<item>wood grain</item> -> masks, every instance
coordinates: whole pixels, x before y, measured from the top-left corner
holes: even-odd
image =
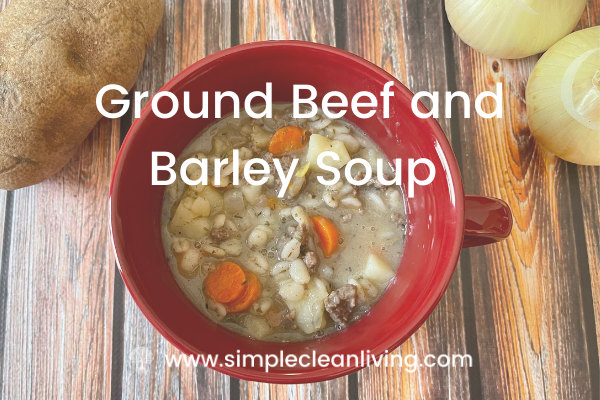
[[[395,76],[414,92],[423,91],[444,93],[448,89],[444,42],[443,21],[444,16],[441,2],[423,2],[416,0],[403,0],[399,1],[377,0],[362,1],[356,0],[347,3],[349,50],[371,61]],[[466,399],[470,398],[468,368],[421,368],[416,372],[408,372],[412,369],[396,365],[388,368],[370,366],[359,373],[359,396],[365,399],[377,398],[444,399]],[[403,356],[415,355],[422,361],[426,355],[466,354],[462,297],[462,280],[459,266],[446,293],[433,313],[422,327],[398,350]],[[439,119],[440,124],[449,137],[451,132],[449,120]],[[446,105],[442,103],[439,109],[444,110]]]
[[[312,384],[296,385],[273,385],[247,381],[240,381],[240,399],[257,400],[298,399],[320,400],[331,399],[348,399],[346,378],[336,379]]]
[[[525,102],[525,84],[538,56],[517,60],[502,60],[484,56],[470,49],[455,36],[454,42],[458,87],[468,93],[471,99],[485,90],[494,90],[497,82],[504,84],[504,119],[484,119],[475,115],[469,120],[459,119],[464,181],[467,192],[496,196],[508,202],[515,214],[512,236],[503,243],[469,250],[472,263],[478,346],[480,358],[483,397],[518,399],[532,398],[575,399],[591,399],[591,377],[589,371],[579,273],[566,163],[536,145],[527,125]]]
[[[316,42],[335,46],[335,33],[333,9],[333,0],[239,0],[239,21],[240,43],[245,43],[263,40],[292,39]]]
[[[600,167],[578,166],[579,183],[581,192],[585,235],[591,282],[593,299],[597,345],[597,349],[600,349]],[[588,0],[588,6],[582,16],[579,28],[585,28],[600,25],[600,0]],[[584,301],[589,301],[589,299],[584,299]]]
[[[14,200],[11,235],[5,268],[7,275],[2,397],[8,399],[53,398],[73,399],[90,398],[108,398],[110,390],[112,302],[114,273],[114,258],[109,240],[108,221],[108,189],[111,170],[117,154],[119,139],[119,121],[101,120],[73,158],[57,175],[41,184],[13,192]]]
[[[114,258],[109,242],[108,219],[108,186],[119,143],[119,122],[102,119],[96,126],[69,163],[56,176],[41,184],[9,193],[0,193],[0,221],[2,225],[2,274],[1,303],[3,324],[1,389],[3,399],[52,398],[109,398],[111,381],[112,286],[114,278]],[[3,1],[0,5],[0,11],[10,2]],[[6,208],[6,200],[9,195],[11,200]]]
[[[182,354],[170,344],[156,331],[139,310],[130,295],[126,292],[124,302],[123,385],[123,399],[179,398],[184,399],[200,398],[213,399],[229,398],[229,377],[202,366],[195,367],[183,365],[167,367],[165,357],[178,357]],[[180,71],[207,55],[230,46],[230,5],[228,1],[166,0],[165,5],[165,14],[158,32],[147,52],[145,62],[134,90],[148,91],[151,97],[169,80]]]
[[[404,369],[371,367],[358,373],[360,399],[470,399],[473,385],[481,386],[481,399],[586,399],[598,396],[596,366],[589,367],[590,339],[600,346],[600,168],[577,166],[578,183],[569,180],[566,163],[535,145],[527,126],[524,94],[526,81],[537,57],[514,61],[493,59],[474,52],[453,35],[451,48],[445,47],[443,1],[393,0],[351,0],[340,3],[348,16],[342,24],[348,50],[365,57],[401,79],[411,90],[444,91],[454,85],[474,98],[480,92],[493,89],[496,82],[504,83],[504,119],[487,121],[473,114],[473,118],[438,121],[457,147],[467,192],[498,196],[509,203],[515,215],[513,236],[506,242],[468,251],[441,303],[420,330],[398,350],[404,355],[465,353],[470,332],[475,332],[482,382],[470,380],[467,369],[420,369],[414,374]],[[0,191],[0,231],[1,254],[0,323],[4,324],[0,342],[0,386],[3,399],[110,398],[113,345],[124,350],[114,361],[122,364],[122,397],[130,399],[171,398],[227,398],[238,389],[227,376],[203,367],[167,367],[164,357],[180,355],[147,321],[128,294],[120,292],[122,309],[113,311],[114,259],[108,232],[108,186],[119,145],[120,121],[101,120],[63,171],[44,183],[9,193]],[[149,50],[135,90],[147,90],[151,96],[174,75],[204,56],[232,45],[231,2],[227,0],[166,0],[164,21]],[[298,39],[336,45],[334,0],[239,0],[239,37],[233,43],[272,39]],[[348,378],[307,385],[272,385],[239,381],[239,392],[243,399],[348,399]],[[600,24],[600,0],[588,0],[579,28]],[[596,336],[586,331],[584,303],[593,301]],[[113,312],[122,313],[123,333],[122,343],[113,343]],[[475,321],[465,314],[465,294],[474,296]],[[574,232],[582,232],[588,266],[575,249],[584,244]],[[589,268],[591,283],[582,282],[581,271]],[[592,299],[580,287],[590,284]],[[573,216],[573,209],[580,206],[581,217]],[[581,197],[573,195],[572,187],[578,187]],[[10,1],[0,0],[0,11]]]
[[[581,191],[585,236],[587,245],[587,249],[593,298],[596,332],[597,345],[600,349],[600,245],[600,167],[592,167],[578,166],[579,183]],[[584,299],[585,302],[591,299]]]
[[[239,7],[239,21],[240,43],[245,43],[262,40],[283,39],[293,39],[311,41],[335,46],[335,31],[333,9],[333,1],[327,0],[288,1],[265,0],[240,0]],[[305,399],[347,399],[347,377],[329,381],[306,385],[274,385],[252,382],[240,381],[240,393],[242,399]]]

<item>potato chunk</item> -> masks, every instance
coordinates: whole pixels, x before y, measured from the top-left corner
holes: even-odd
[[[223,196],[220,192],[209,186],[206,186],[202,192],[202,197],[207,200],[210,204],[212,211],[216,212],[220,212],[223,208]]]
[[[203,217],[207,217],[210,215],[211,209],[210,204],[207,200],[202,197],[197,197],[192,204],[191,208],[192,212],[198,216]]]
[[[326,151],[334,152],[339,158],[339,162],[330,157],[324,157],[322,163],[333,168],[340,169],[350,161],[350,156],[343,142],[339,140],[331,140],[323,136],[316,134],[310,136],[307,156],[307,160],[310,164],[312,170],[319,172],[325,171],[319,167],[317,161],[319,155]]]
[[[101,105],[95,101],[101,90],[111,84],[120,86],[127,92],[132,88],[143,64],[144,55],[162,19],[164,4],[163,0],[130,0],[126,1],[92,0],[63,1],[47,0],[20,0],[13,2],[1,12],[0,23],[0,169],[0,189],[11,190],[39,183],[59,171],[69,160],[101,117],[99,110],[110,111],[118,99],[122,99],[124,95],[117,90],[109,90],[100,97]],[[89,171],[92,175],[103,171]]]
[[[363,276],[376,284],[381,287],[387,285],[393,277],[394,277],[395,273],[389,263],[380,257],[374,254],[369,254],[363,275]]]

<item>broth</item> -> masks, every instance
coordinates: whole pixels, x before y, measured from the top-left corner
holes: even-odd
[[[224,117],[200,133],[181,154],[174,168],[190,157],[208,158],[210,185],[186,186],[179,176],[165,191],[162,216],[163,243],[172,273],[187,297],[203,312],[216,322],[234,331],[257,339],[273,341],[300,341],[328,334],[353,322],[370,309],[394,277],[403,249],[406,224],[403,195],[398,186],[382,186],[376,179],[377,157],[386,160],[384,173],[392,174],[392,168],[382,152],[360,129],[343,119],[330,121],[320,111],[311,119],[292,118],[291,104],[273,104],[273,118],[252,119],[242,111],[240,118]],[[341,173],[341,180],[331,187],[319,183],[317,177],[324,174],[313,161],[324,148],[340,156],[340,163],[324,161],[341,168],[349,159],[359,157],[368,161],[373,170],[373,177],[366,185],[352,186]],[[271,168],[267,182],[260,186],[248,185],[241,172],[239,186],[231,184],[232,165],[221,167],[221,181],[214,182],[213,158],[232,159],[233,149],[239,150],[241,170],[249,158],[263,158]],[[272,163],[278,158],[286,173],[294,157],[300,160],[283,199],[276,197],[282,184]],[[191,164],[186,170],[192,180],[200,176],[200,168]],[[363,166],[352,167],[352,176],[361,175]]]

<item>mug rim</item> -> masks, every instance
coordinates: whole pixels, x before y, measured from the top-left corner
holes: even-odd
[[[430,123],[435,127],[431,132],[441,147],[442,152],[447,161],[447,170],[452,178],[452,188],[455,196],[456,230],[452,251],[447,258],[444,274],[440,277],[439,292],[437,296],[430,298],[427,307],[421,307],[420,318],[415,319],[414,327],[405,335],[400,336],[389,346],[389,350],[397,348],[416,332],[435,309],[448,287],[457,265],[463,239],[465,218],[464,189],[462,178],[455,155],[447,138],[438,122],[429,116]],[[134,120],[120,148],[112,174],[109,195],[109,212],[111,241],[115,255],[115,260],[124,283],[136,304],[146,318],[161,335],[182,352],[189,355],[190,351],[186,346],[160,319],[146,303],[141,295],[131,283],[128,275],[121,266],[121,262],[124,258],[114,233],[116,226],[114,207],[117,201],[115,194],[123,158],[128,149],[128,145],[132,138],[140,132],[139,127],[152,111],[151,106],[152,96],[140,113],[140,117]],[[219,51],[203,58],[183,70],[167,82],[159,91],[171,91],[208,65],[218,60],[237,53],[264,47],[290,46],[321,51],[356,62],[367,68],[373,73],[392,81],[410,96],[414,95],[404,84],[391,74],[367,60],[347,51],[323,44],[294,40],[270,40],[242,44]],[[215,365],[209,368],[240,379],[271,383],[311,383],[341,377],[362,369],[361,366],[337,368],[328,367],[317,371],[310,371],[291,374],[270,374],[240,367],[220,367]],[[370,353],[380,357],[384,352]],[[420,101],[419,106],[425,108]]]

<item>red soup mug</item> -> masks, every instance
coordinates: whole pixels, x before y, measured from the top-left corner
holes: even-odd
[[[360,354],[362,350],[376,356],[393,350],[411,336],[430,314],[444,293],[455,269],[461,248],[497,242],[510,234],[512,219],[510,210],[504,201],[478,196],[465,196],[457,162],[443,131],[434,119],[418,119],[411,110],[412,93],[394,77],[362,58],[329,46],[297,41],[270,41],[237,46],[206,57],[177,75],[160,90],[172,92],[179,100],[179,111],[170,119],[160,119],[147,105],[133,124],[121,148],[113,174],[110,191],[111,229],[121,275],[133,298],[146,317],[163,336],[185,354],[218,356],[220,361],[212,368],[241,379],[277,383],[305,383],[335,378],[359,370],[351,357],[351,365],[322,367],[312,361],[312,356]],[[210,102],[209,118],[189,119],[182,108],[184,91],[190,92],[192,111],[201,109],[201,91],[208,91],[211,101],[215,91],[234,91],[242,100],[253,91],[265,91],[266,82],[272,82],[273,102],[292,102],[294,84],[309,84],[317,89],[316,103],[320,105],[323,95],[331,91],[341,91],[349,100],[359,91],[368,91],[379,97],[375,116],[365,119],[358,118],[349,110],[344,117],[358,126],[380,147],[389,159],[427,158],[435,165],[436,176],[429,185],[415,187],[414,197],[405,199],[408,225],[404,253],[395,277],[377,303],[367,313],[344,329],[322,337],[295,343],[280,343],[255,340],[230,331],[210,320],[188,300],[172,276],[163,248],[160,230],[162,201],[165,187],[151,185],[151,155],[153,151],[166,151],[178,156],[195,136],[214,121],[214,102]],[[236,355],[241,354],[263,355],[310,355],[311,359],[303,358],[303,365],[270,367],[268,372],[260,364],[229,367],[225,362],[226,355]],[[379,94],[387,81],[393,81],[389,118],[383,118],[383,103]],[[164,96],[157,103],[162,113],[171,110],[172,101]],[[223,114],[233,111],[233,101],[224,101]],[[420,165],[415,172],[424,175],[426,166]],[[407,194],[406,178],[401,189]]]

